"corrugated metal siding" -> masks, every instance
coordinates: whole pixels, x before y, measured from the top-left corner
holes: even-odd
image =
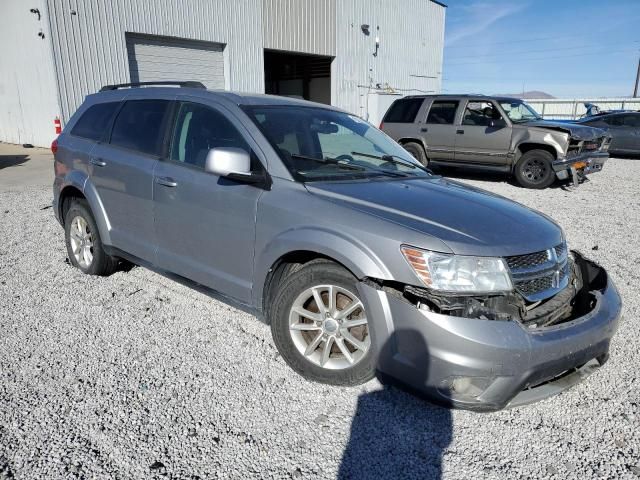
[[[125,37],[125,32],[176,37],[225,44],[225,87],[239,91],[264,91],[263,45],[262,30],[262,0],[213,1],[209,0],[114,0],[107,2],[95,0],[47,0],[51,16],[52,36],[64,120],[68,119],[87,94],[94,92],[104,84],[129,82],[130,78]]]
[[[332,65],[332,103],[367,119],[367,99],[370,86],[380,85],[384,87],[388,86],[402,94],[416,94],[426,92],[439,92],[441,88],[444,33],[445,8],[428,0],[338,0],[336,7],[336,58]],[[363,23],[370,25],[370,36],[364,35],[360,27]],[[376,36],[380,37],[380,46],[377,56],[373,57]]]
[[[131,82],[139,82],[169,80],[183,81],[190,80],[202,82],[208,89],[224,89],[225,85],[224,68],[223,44],[180,39],[169,37],[131,34],[127,33],[126,40]]]
[[[26,3],[22,0],[1,0],[0,12],[0,141],[19,144],[28,143],[38,146],[48,146],[55,137],[53,122],[55,116],[59,114],[59,108],[50,42],[50,35],[44,1],[36,0]],[[41,11],[41,18],[30,12],[31,7]],[[37,34],[42,31],[44,39]]]
[[[615,110],[619,109],[636,110],[640,110],[640,99],[636,98],[593,97],[591,98],[565,99],[527,99],[526,101],[540,114],[545,118],[566,119],[575,119],[585,115],[587,110],[584,103],[592,103],[598,106],[602,110]]]
[[[336,48],[335,22],[336,14],[336,0],[264,0],[263,14],[264,48],[331,56],[335,56]]]

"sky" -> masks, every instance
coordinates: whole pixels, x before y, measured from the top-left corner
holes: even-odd
[[[506,94],[537,90],[562,98],[620,96],[632,96],[640,52],[640,0],[443,0],[447,3],[442,93],[459,93]]]

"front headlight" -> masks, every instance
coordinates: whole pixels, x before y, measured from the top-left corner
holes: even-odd
[[[506,262],[502,258],[486,257],[462,256],[438,253],[407,246],[402,246],[401,251],[407,261],[423,284],[430,289],[444,291],[464,293],[483,293],[509,291],[513,288]]]

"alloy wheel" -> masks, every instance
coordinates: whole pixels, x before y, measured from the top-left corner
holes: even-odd
[[[89,224],[83,217],[78,215],[79,216],[74,217],[71,223],[69,234],[72,252],[78,265],[83,268],[89,268],[93,261],[93,236]]]
[[[307,289],[300,294],[293,303],[289,317],[289,331],[294,344],[299,352],[310,362],[323,368],[337,370],[348,368],[356,364],[366,356],[371,344],[366,314],[362,302],[356,295],[344,288],[334,285],[319,285]]]
[[[523,173],[525,177],[529,180],[534,183],[539,183],[545,179],[548,173],[548,167],[545,162],[536,158],[534,158],[526,162],[523,168]]]

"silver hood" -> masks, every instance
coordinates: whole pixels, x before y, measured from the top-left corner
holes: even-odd
[[[463,255],[498,256],[509,256],[545,250],[562,242],[562,230],[549,217],[503,197],[439,177],[428,179],[308,183],[307,187],[310,193],[323,197],[328,200],[406,227],[441,240],[455,253]]]

